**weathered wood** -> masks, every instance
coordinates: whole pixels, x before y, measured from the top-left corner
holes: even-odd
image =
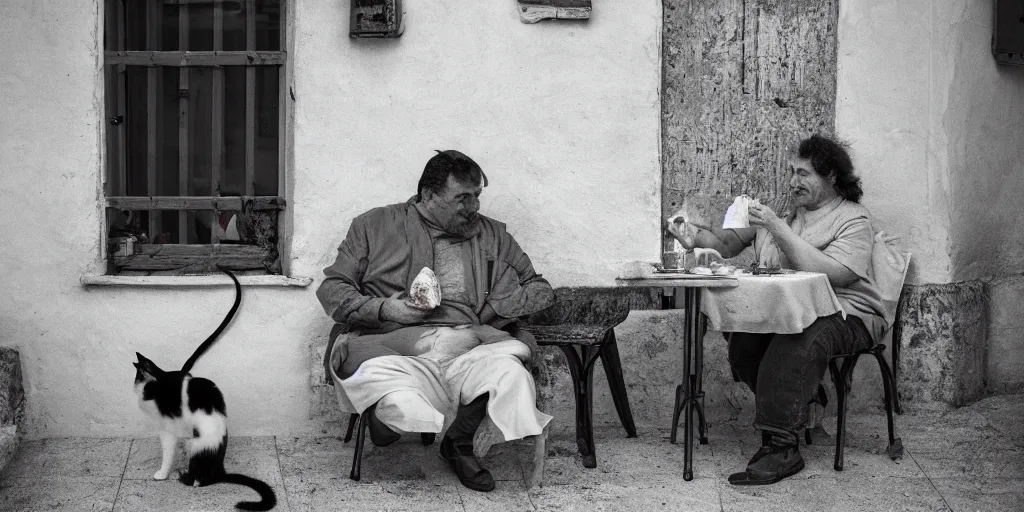
[[[288,66],[282,65],[278,70],[279,97],[278,108],[278,165],[277,169],[278,181],[277,195],[286,196],[286,175],[285,171],[287,161],[286,157],[287,153],[286,146],[289,114],[288,101],[289,90],[288,83]],[[287,21],[288,12],[286,0],[281,0],[280,5],[280,34],[279,49],[287,52],[287,31],[288,25]]]
[[[152,196],[157,195],[157,169],[159,161],[159,145],[162,130],[159,121],[158,109],[161,88],[159,68],[150,67],[147,71],[147,164],[146,172],[147,178],[147,192]],[[156,48],[159,40],[158,35],[161,29],[162,7],[159,0],[149,0],[147,14],[146,48],[151,49]],[[149,237],[154,240],[159,234],[158,215],[153,212],[149,212]]]
[[[246,73],[245,132],[245,166],[244,173],[245,177],[244,190],[246,195],[254,194],[256,120],[255,111],[255,92],[256,80],[255,67],[246,67]],[[246,50],[251,51],[255,50],[255,19],[256,13],[254,0],[247,0],[245,4],[246,14]]]
[[[178,195],[188,196],[192,170],[190,164],[191,151],[189,151],[191,130],[190,121],[190,101],[191,91],[189,85],[189,68],[183,66],[179,71],[178,95],[179,101],[178,132]],[[186,50],[190,49],[189,26],[189,4],[179,6],[179,48]],[[189,229],[188,212],[179,210],[178,221],[179,243],[184,244],[189,243],[188,236]]]
[[[169,196],[155,196],[151,197],[107,197],[107,206],[125,210],[203,210],[240,211],[243,207],[243,198],[239,197]],[[272,196],[257,196],[244,198],[252,201],[251,209],[255,211],[280,210],[285,209],[286,203],[284,197]]]
[[[752,194],[781,214],[788,210],[788,148],[811,133],[831,134],[834,130],[838,0],[666,0],[664,5],[662,130],[663,164],[663,209],[664,219],[679,209],[686,198],[688,206],[720,224],[725,211],[735,195]],[[664,237],[665,248],[671,248],[671,236]]]
[[[134,271],[177,270],[202,271],[215,270],[217,265],[236,270],[262,270],[266,268],[266,261],[271,257],[267,248],[251,245],[189,245],[167,244],[141,244],[136,247],[136,254],[129,256],[114,256],[115,265],[119,270]]]
[[[273,51],[192,51],[188,52],[180,51],[107,51],[105,55],[105,61],[110,64],[120,64],[151,67],[212,67],[235,66],[276,66],[283,65],[286,60],[285,52]]]
[[[524,23],[532,24],[547,19],[571,19],[576,20],[589,19],[592,11],[592,0],[519,0],[519,6],[520,20]]]
[[[220,192],[220,185],[223,157],[224,129],[224,97],[225,93],[224,72],[223,68],[216,68],[212,71],[211,128],[211,164],[210,195],[217,196]],[[213,35],[213,51],[219,51],[223,50],[223,5],[220,1],[214,4]],[[219,243],[219,236],[217,230],[211,230],[211,243]]]

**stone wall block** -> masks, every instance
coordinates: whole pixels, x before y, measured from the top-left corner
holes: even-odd
[[[898,386],[906,409],[957,407],[967,404],[981,397],[985,389],[987,314],[985,286],[979,280],[941,285],[905,286],[902,305],[903,325]]]
[[[1024,391],[1024,325],[1024,276],[1013,276],[988,283],[989,299],[989,311],[987,369],[987,384],[989,391],[997,393],[1020,393]]]
[[[0,471],[13,458],[17,450],[24,429],[25,399],[22,376],[22,372],[18,350],[7,347],[0,347]]]

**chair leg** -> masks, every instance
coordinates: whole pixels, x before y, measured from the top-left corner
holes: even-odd
[[[576,407],[576,436],[577,446],[583,458],[583,466],[589,468],[596,468],[595,446],[593,436],[592,411],[593,365],[584,363],[591,361],[598,349],[597,347],[580,347],[582,354],[578,353],[575,346],[562,345],[558,346],[566,356],[575,391]]]
[[[615,336],[614,329],[609,329],[601,349],[601,359],[608,381],[614,405],[621,422],[627,433],[627,437],[632,438],[637,437],[636,429],[630,408]]]
[[[900,362],[900,348],[902,339],[902,318],[901,309],[897,307],[896,316],[892,328],[892,341],[891,354],[892,366],[891,370],[892,380],[892,395],[895,414],[903,414],[903,410],[897,384],[898,382],[898,374]]]
[[[344,439],[344,443],[348,443],[351,440],[354,428],[358,420],[360,415],[353,412],[350,416],[346,434]]]
[[[369,421],[369,415],[360,415],[358,429],[356,435],[356,440],[350,477],[350,480],[359,481],[361,477],[361,463],[367,426]]]
[[[839,370],[834,359],[829,361],[829,366],[836,389],[837,399],[837,417],[836,440],[836,447],[834,463],[834,469],[837,471],[843,471],[843,448],[845,440],[845,420],[847,389],[844,372]],[[846,367],[846,361],[844,361],[844,371]]]
[[[893,411],[895,403],[895,388],[893,376],[881,350],[873,351],[878,362],[882,376],[885,398],[885,405],[887,416],[887,422],[889,443],[887,451],[892,460],[902,459],[903,453],[902,439],[896,438]]]

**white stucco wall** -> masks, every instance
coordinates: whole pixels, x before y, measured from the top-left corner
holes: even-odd
[[[952,67],[951,58],[938,46],[931,17],[932,0],[909,0],[905,2],[877,2],[870,0],[849,0],[840,2],[836,120],[836,133],[850,143],[857,172],[862,177],[864,193],[863,203],[873,214],[883,230],[903,237],[903,245],[913,254],[913,264],[907,281],[911,283],[945,283],[950,281],[953,271],[949,253],[950,224],[949,219],[950,186],[945,133],[940,122],[948,101],[948,68]]]
[[[371,207],[407,199],[433,149],[458,148],[483,165],[491,181],[483,197],[483,212],[505,221],[539,268],[556,285],[611,284],[622,261],[658,258],[660,208],[659,113],[661,4],[656,0],[600,4],[589,22],[521,24],[514,4],[474,2],[456,7],[441,0],[406,2],[407,31],[399,40],[355,41],[348,39],[348,3],[331,0],[298,0],[294,33],[294,161],[290,178],[291,272],[315,278],[312,288],[245,288],[241,309],[226,334],[195,367],[195,374],[212,377],[226,394],[233,435],[320,433],[321,424],[311,414],[308,345],[331,326],[312,294],[353,216]],[[12,0],[0,4],[0,155],[0,235],[4,293],[0,295],[0,344],[20,348],[28,402],[28,437],[74,435],[119,436],[146,432],[131,390],[136,350],[168,368],[178,367],[217,324],[230,305],[231,288],[169,288],[81,287],[82,274],[100,272],[102,135],[101,2],[45,2]]]
[[[514,4],[503,6],[477,1],[454,6],[438,0],[406,2],[406,32],[399,40],[349,40],[347,3],[333,0],[303,0],[299,2],[296,57],[295,224],[297,239],[294,264],[298,273],[311,275],[330,263],[352,217],[372,207],[404,201],[413,195],[424,165],[437,149],[460,149],[481,164],[491,183],[482,196],[482,212],[505,222],[540,270],[555,285],[611,285],[624,260],[658,259],[660,195],[660,1],[608,2],[595,7],[591,21],[521,24]]]
[[[951,254],[956,279],[987,279],[1024,273],[1024,231],[1021,227],[1021,206],[1024,195],[1024,67],[998,65],[990,53],[993,18],[993,2],[953,0],[944,20],[955,43],[951,51],[956,57],[949,89],[950,107],[941,122],[950,135],[948,148],[953,200]]]
[[[991,53],[992,2],[961,0],[912,0],[905,2],[875,2],[868,0],[850,0],[840,3],[837,132],[853,143],[854,155],[865,184],[864,204],[874,212],[885,229],[905,237],[907,248],[917,255],[910,283],[939,283],[1014,274],[1024,270],[1024,230],[1019,229],[1019,200],[1024,190],[1024,68],[997,65]]]

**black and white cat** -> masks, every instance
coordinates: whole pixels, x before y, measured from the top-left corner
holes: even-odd
[[[222,393],[211,380],[191,376],[189,372],[194,364],[224,330],[238,309],[241,296],[241,287],[236,277],[229,271],[222,269],[234,281],[236,294],[233,306],[216,330],[202,343],[179,371],[165,371],[137,352],[136,372],[134,388],[142,410],[161,424],[160,437],[162,448],[162,465],[153,477],[159,481],[168,478],[173,462],[179,438],[187,438],[188,469],[180,475],[179,480],[186,485],[203,486],[219,483],[231,483],[249,487],[259,493],[261,502],[238,502],[235,507],[244,510],[271,510],[276,504],[276,496],[271,487],[264,482],[245,475],[225,473],[224,462],[227,445],[226,407]]]

